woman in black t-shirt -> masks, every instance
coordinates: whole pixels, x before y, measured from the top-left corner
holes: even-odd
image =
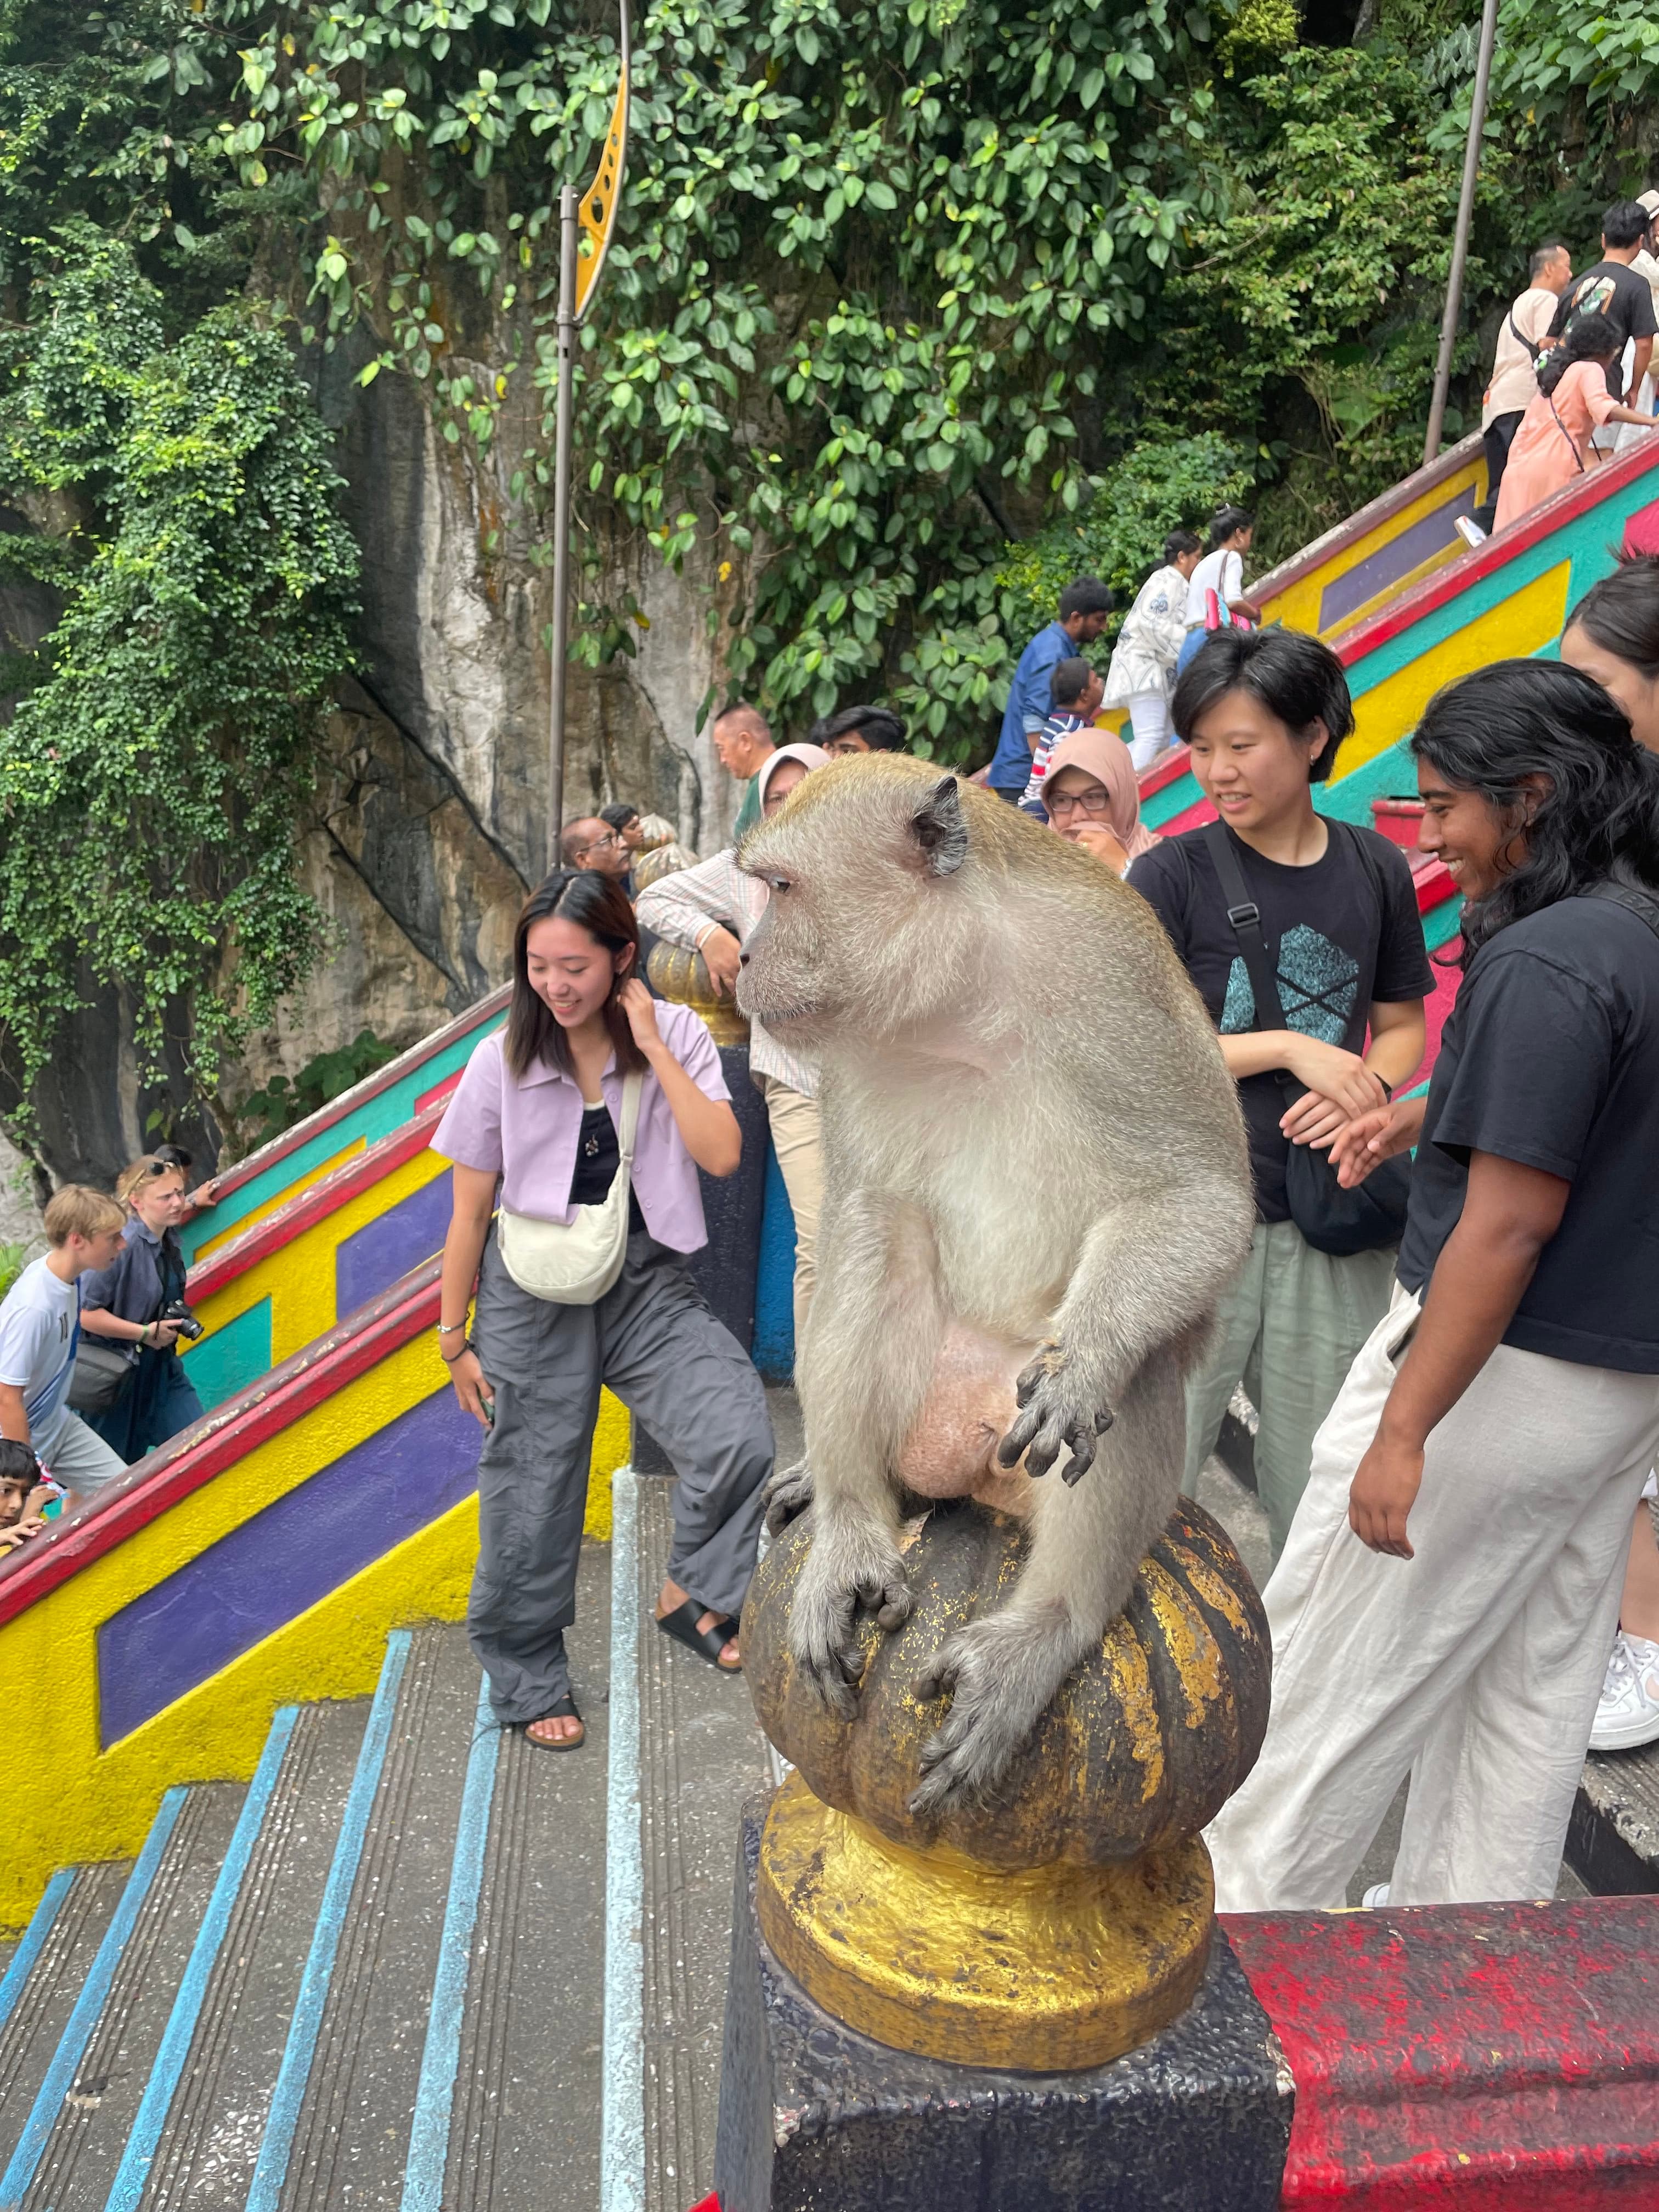
[[[1372,831],[1322,817],[1312,799],[1354,717],[1338,659],[1316,639],[1275,628],[1254,634],[1219,632],[1191,662],[1174,695],[1175,726],[1190,742],[1194,772],[1225,828],[1182,833],[1134,861],[1127,881],[1152,904],[1215,1022],[1246,1119],[1258,1216],[1251,1254],[1221,1306],[1206,1359],[1188,1378],[1186,1489],[1192,1493],[1237,1387],[1244,1381],[1259,1414],[1255,1468],[1277,1558],[1307,1480],[1312,1441],[1356,1355],[1389,1304],[1395,1260],[1391,1248],[1334,1255],[1310,1245],[1292,1218],[1285,1175],[1292,1146],[1326,1147],[1351,1117],[1380,1105],[1419,1066],[1425,1048],[1424,1000],[1432,985],[1414,891],[1403,853]],[[1255,909],[1257,949],[1273,962],[1280,1021],[1259,1017],[1245,951],[1218,869],[1231,859]]]
[[[1433,700],[1415,737],[1426,848],[1437,852],[1464,891],[1464,977],[1429,1088],[1394,1305],[1357,1360],[1319,1437],[1309,1489],[1265,1597],[1275,1655],[1272,1717],[1258,1766],[1210,1832],[1219,1906],[1232,1911],[1338,1906],[1401,1780],[1411,1774],[1410,1798],[1387,1901],[1419,1905],[1552,1895],[1616,1614],[1629,1519],[1659,1442],[1659,765],[1601,687],[1559,664],[1509,661],[1468,678]],[[1337,1147],[1352,1165],[1367,1136],[1359,1127]]]

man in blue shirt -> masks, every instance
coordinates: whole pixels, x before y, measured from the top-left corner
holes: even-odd
[[[1025,647],[1015,671],[995,754],[988,775],[988,786],[1011,804],[1018,804],[1030,780],[1037,738],[1051,709],[1050,684],[1056,664],[1074,656],[1100,636],[1114,603],[1110,589],[1096,578],[1081,578],[1071,583],[1060,595],[1058,617]]]

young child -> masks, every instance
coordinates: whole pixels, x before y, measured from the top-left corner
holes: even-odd
[[[67,1402],[79,1334],[79,1278],[88,1271],[111,1267],[121,1248],[125,1212],[114,1198],[73,1183],[55,1193],[43,1218],[50,1250],[24,1268],[0,1305],[0,1437],[29,1447],[80,1504],[125,1469],[120,1457],[70,1410]]]
[[[46,1528],[44,1509],[60,1495],[57,1486],[43,1475],[32,1448],[10,1439],[0,1438],[0,1553],[18,1548]]]

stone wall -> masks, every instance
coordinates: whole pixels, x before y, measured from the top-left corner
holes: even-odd
[[[515,911],[547,858],[550,570],[544,547],[516,521],[504,479],[539,434],[539,395],[506,408],[491,456],[442,439],[424,388],[394,373],[362,386],[356,375],[374,349],[365,337],[302,356],[302,368],[337,440],[350,523],[363,553],[358,670],[329,723],[320,785],[301,848],[301,873],[331,927],[331,953],[224,1085],[230,1104],[369,1030],[401,1050],[505,978]],[[649,547],[623,538],[603,548],[606,567],[646,613],[635,658],[568,674],[565,818],[620,797],[672,819],[693,850],[713,851],[729,832],[738,796],[695,721],[716,668],[700,585],[665,571]],[[111,994],[70,1025],[41,1099],[40,1163],[52,1179],[108,1180],[154,1133],[153,1111],[179,1102],[138,1089],[119,1002]],[[169,1125],[206,1170],[221,1142],[212,1120],[187,1114]]]

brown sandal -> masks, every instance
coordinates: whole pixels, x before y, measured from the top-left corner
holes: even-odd
[[[526,1741],[534,1748],[556,1753],[571,1752],[580,1747],[586,1741],[585,1725],[572,1695],[568,1692],[546,1713],[532,1723],[521,1724],[521,1731]],[[544,1721],[556,1718],[573,1718],[582,1723],[582,1733],[575,1738],[556,1741],[535,1736],[529,1732]]]

